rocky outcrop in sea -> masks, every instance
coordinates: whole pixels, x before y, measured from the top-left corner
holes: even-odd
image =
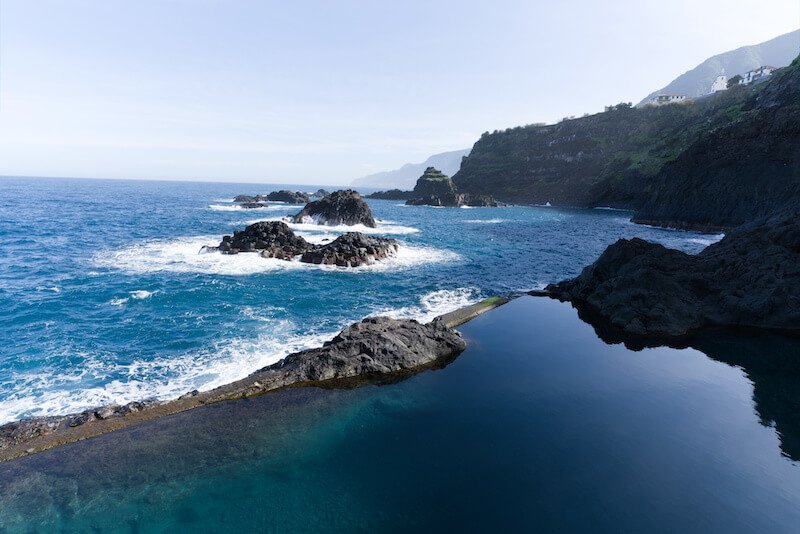
[[[269,193],[266,198],[270,201],[277,202],[284,202],[294,204],[301,204],[309,202],[310,199],[308,194],[300,191],[293,192],[288,190],[281,190]]]
[[[800,219],[796,213],[788,213],[739,227],[697,255],[691,255],[640,239],[620,240],[607,248],[595,263],[585,268],[577,278],[548,286],[547,291],[559,299],[572,301],[577,307],[609,322],[611,326],[626,334],[647,337],[677,337],[707,327],[746,327],[794,332],[800,332]]]
[[[302,255],[301,261],[307,263],[330,265],[334,265],[342,267],[355,267],[376,262],[387,258],[395,254],[399,248],[396,240],[384,237],[368,236],[359,232],[348,232],[331,242],[324,245],[311,247]]]
[[[257,203],[267,201],[268,199],[266,195],[238,195],[234,198],[233,202],[238,203]]]
[[[224,236],[218,247],[205,247],[204,252],[218,251],[225,254],[257,253],[266,258],[275,258],[290,261],[297,259],[301,262],[344,267],[357,267],[374,263],[391,257],[398,251],[399,243],[394,239],[376,236],[368,236],[359,232],[348,232],[329,243],[321,245],[313,244],[298,236],[283,221],[261,221],[248,226],[243,231],[237,231],[231,236]]]
[[[321,199],[319,198],[324,198],[330,195],[330,192],[324,189],[321,188],[309,196],[311,196],[311,198]]]
[[[311,222],[326,225],[351,225],[362,224],[368,227],[375,228],[376,224],[370,208],[358,192],[349,189],[336,191],[322,199],[308,203],[299,213],[294,216],[294,221],[299,223],[304,222]]]
[[[407,205],[425,205],[439,207],[496,207],[502,204],[497,201],[490,195],[467,193],[459,193],[452,179],[433,167],[428,167],[423,175],[419,178],[413,191],[404,191],[397,189],[375,192],[366,197],[370,198],[388,200],[405,200]]]
[[[302,237],[296,236],[286,223],[279,221],[261,221],[250,225],[241,231],[235,231],[232,236],[224,236],[218,247],[219,251],[226,254],[236,254],[242,252],[258,252],[264,257],[291,260],[307,251],[311,245],[305,241]]]

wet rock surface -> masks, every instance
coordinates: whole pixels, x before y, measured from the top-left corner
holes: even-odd
[[[294,222],[312,222],[325,225],[350,225],[362,224],[368,227],[375,228],[376,224],[370,208],[358,192],[349,189],[336,191],[322,199],[308,203],[294,218]]]
[[[309,243],[292,231],[287,224],[281,221],[263,221],[252,224],[241,231],[237,231],[231,236],[224,236],[218,247],[205,247],[201,252],[207,253],[216,251],[226,254],[233,254],[255,252],[266,258],[274,258],[286,260],[292,260],[298,257],[300,262],[345,267],[356,267],[369,264],[388,258],[397,252],[399,244],[395,239],[375,236],[369,236],[359,232],[348,232],[329,243],[318,245]]]
[[[577,278],[548,286],[547,290],[559,299],[571,301],[588,312],[606,320],[613,327],[627,334],[642,336],[669,337],[681,336],[704,327],[747,327],[795,332],[800,332],[800,218],[795,214],[785,214],[736,228],[719,242],[710,246],[697,255],[690,255],[639,239],[621,240],[608,247],[595,263],[585,268]]]
[[[255,203],[264,202],[268,200],[266,195],[253,195],[255,196],[247,195],[238,195],[234,198],[233,202],[238,203]]]
[[[278,191],[272,192],[267,195],[267,200],[277,202],[283,202],[295,204],[300,204],[309,202],[310,199],[308,194],[303,192],[294,192],[286,190],[282,190]]]
[[[242,252],[258,252],[264,257],[290,260],[306,251],[311,245],[305,241],[302,237],[296,236],[286,223],[279,221],[261,221],[248,226],[243,231],[237,231],[231,236],[224,236],[218,247],[219,251],[226,254],[236,254]]]
[[[334,265],[342,267],[357,267],[363,265],[371,264],[394,255],[398,249],[398,244],[396,240],[388,238],[369,236],[359,232],[348,232],[329,243],[324,245],[311,247],[301,256],[301,261],[307,263],[330,265]]]

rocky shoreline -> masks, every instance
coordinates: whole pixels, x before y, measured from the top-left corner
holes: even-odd
[[[708,247],[695,256],[639,239],[621,240],[608,247],[595,263],[585,268],[577,278],[549,285],[545,291],[553,297],[570,302],[587,314],[604,321],[627,336],[656,339],[678,338],[708,327],[751,328],[800,334],[800,218],[794,212],[762,220],[734,229],[719,242]]]
[[[482,313],[507,302],[507,298],[491,298],[479,303],[441,316],[426,324],[414,320],[371,317],[350,325],[321,347],[290,354],[278,362],[257,371],[245,378],[206,392],[191,391],[174,400],[147,399],[120,405],[109,405],[68,415],[25,419],[0,426],[0,462],[6,461],[128,427],[143,422],[215,403],[242,399],[275,392],[291,387],[353,388],[363,385],[398,381],[428,369],[442,368],[454,360],[466,347],[465,339],[450,325],[461,324]]]

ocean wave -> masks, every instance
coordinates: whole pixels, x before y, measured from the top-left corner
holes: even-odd
[[[493,218],[491,219],[475,219],[465,220],[464,223],[477,224],[497,224],[501,223],[508,222],[508,219]]]
[[[255,371],[278,361],[290,353],[319,346],[334,336],[335,332],[297,334],[294,324],[285,320],[267,320],[255,337],[226,340],[201,350],[174,357],[162,357],[147,361],[141,360],[125,365],[112,363],[100,356],[83,354],[84,364],[69,371],[58,368],[39,370],[29,373],[14,373],[7,384],[2,384],[2,390],[14,391],[14,394],[0,402],[0,424],[25,417],[61,415],[110,404],[122,404],[147,398],[172,399],[194,389],[207,390],[241,379]],[[79,387],[83,383],[90,384],[99,382],[104,385],[89,387]]]
[[[117,306],[121,306],[127,303],[131,299],[140,300],[148,298],[158,291],[137,290],[129,291],[129,297],[119,298],[112,299],[109,304]]]
[[[350,225],[329,225],[306,222],[300,223],[294,223],[290,217],[271,217],[269,218],[253,219],[246,221],[240,224],[248,225],[263,221],[280,221],[284,222],[294,231],[300,233],[332,233],[336,232],[337,236],[347,232],[360,232],[365,234],[378,235],[408,235],[420,232],[418,228],[400,225],[387,221],[376,221],[378,227],[374,228],[368,227],[362,224]]]
[[[388,308],[379,310],[373,315],[384,315],[395,318],[402,318],[415,319],[421,322],[429,322],[438,316],[478,302],[481,298],[481,293],[479,289],[474,287],[462,287],[451,290],[440,290],[427,293],[421,296],[418,304],[399,308]]]
[[[423,264],[447,262],[458,260],[462,256],[450,251],[418,246],[413,246],[401,243],[397,252],[389,258],[371,264],[353,268],[310,264],[263,257],[255,253],[242,253],[234,255],[222,254],[217,252],[201,253],[201,247],[218,243],[220,237],[208,236],[197,236],[165,241],[152,241],[134,245],[118,250],[105,251],[95,255],[92,261],[97,266],[134,274],[158,272],[212,274],[238,276],[298,269],[313,269],[356,273],[375,272],[383,272],[410,268]]]
[[[57,293],[61,293],[62,289],[58,286],[38,286],[35,288],[37,291],[50,292]]]
[[[174,356],[157,356],[151,360],[137,360],[128,364],[115,363],[110,355],[80,352],[72,355],[82,357],[83,363],[68,370],[60,368],[42,368],[29,372],[12,372],[0,384],[0,389],[15,392],[0,402],[0,424],[26,417],[63,415],[110,404],[122,404],[147,398],[172,399],[194,389],[205,391],[236,381],[295,352],[320,346],[353,321],[344,321],[337,330],[300,333],[293,322],[280,317],[286,311],[282,308],[245,306],[240,309],[243,316],[259,323],[254,336],[222,340],[201,349]],[[394,309],[375,309],[369,316],[381,315],[399,318],[413,318],[425,323],[439,315],[476,302],[480,299],[480,290],[471,286],[456,289],[433,291],[420,296],[418,304]]]

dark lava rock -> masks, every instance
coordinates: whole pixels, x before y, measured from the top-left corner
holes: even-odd
[[[259,202],[244,202],[239,204],[241,208],[246,209],[251,209],[260,208],[268,206],[268,204],[267,203]]]
[[[463,206],[478,207],[496,207],[502,205],[489,195],[449,193],[441,196],[435,195],[411,199],[406,202],[407,205],[423,205],[445,207],[459,207]]]
[[[310,245],[302,237],[296,236],[286,223],[279,221],[261,221],[248,226],[242,231],[237,231],[231,236],[224,236],[218,248],[221,253],[234,254],[241,252],[260,252],[262,256],[290,260],[306,251]]]
[[[737,228],[719,242],[708,247],[697,255],[690,255],[639,239],[621,240],[608,247],[595,263],[585,268],[577,278],[549,286],[547,290],[559,299],[571,301],[626,333],[641,336],[669,337],[680,336],[702,328],[711,326],[764,328],[800,332],[800,220],[796,214],[785,214]]]
[[[253,196],[247,195],[238,195],[232,200],[236,203],[253,203],[262,202],[267,200],[267,196],[263,195],[257,195]]]
[[[428,167],[423,175],[419,178],[410,198],[406,201],[406,205],[424,205],[442,207],[459,207],[463,206],[480,207],[495,207],[500,204],[489,195],[458,193],[452,179],[433,167]]]
[[[451,178],[440,171],[433,167],[428,167],[422,176],[418,179],[413,191],[415,198],[419,198],[431,196],[435,196],[442,197],[448,195],[456,194],[456,189]]]
[[[366,196],[366,198],[374,199],[389,200],[409,200],[415,198],[415,193],[412,191],[404,191],[397,189],[392,189],[387,191],[380,191],[372,193]]]
[[[302,351],[288,356],[279,362],[256,373],[260,382],[268,389],[297,383],[321,381],[334,379],[396,372],[433,364],[442,359],[452,359],[466,349],[466,344],[460,334],[448,328],[440,321],[436,320],[425,325],[413,320],[401,320],[384,317],[366,318],[346,328],[334,338],[319,348]]]
[[[313,198],[324,198],[330,195],[330,194],[331,193],[324,189],[319,189],[310,196]]]
[[[294,192],[286,190],[279,190],[281,191],[272,192],[267,195],[267,200],[272,201],[283,202],[295,204],[301,204],[309,202],[310,199],[308,194],[303,192]]]
[[[318,224],[333,225],[349,225],[362,224],[373,229],[376,225],[370,208],[358,192],[351,190],[338,190],[323,199],[308,203],[294,218],[294,222],[305,222],[309,218]]]
[[[307,263],[330,265],[336,265],[342,267],[354,267],[373,263],[393,255],[397,252],[398,246],[397,241],[389,238],[368,236],[358,232],[348,232],[328,244],[310,247],[301,257],[301,261]]]

